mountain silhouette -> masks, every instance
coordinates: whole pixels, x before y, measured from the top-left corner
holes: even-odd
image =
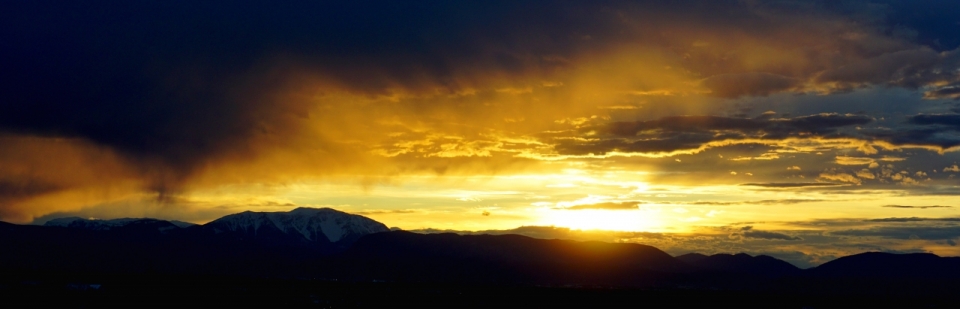
[[[719,254],[708,256],[694,253],[674,257],[654,247],[635,244],[538,239],[517,235],[420,234],[403,231],[389,231],[386,226],[371,219],[330,209],[299,208],[289,212],[245,212],[227,216],[203,225],[185,226],[154,219],[90,220],[74,218],[53,221],[46,226],[19,225],[0,222],[0,278],[70,277],[135,276],[227,276],[233,278],[302,278],[360,282],[383,281],[399,283],[487,284],[519,286],[639,287],[643,288],[780,291],[811,293],[860,293],[874,295],[922,293],[949,293],[960,286],[960,258],[945,258],[930,254],[865,253],[840,258],[811,269],[801,270],[786,262],[767,256],[752,256],[745,254]]]
[[[687,253],[689,254],[685,254],[674,257],[689,264],[694,265],[700,261],[707,258],[708,256],[703,254],[697,253]]]
[[[821,265],[811,270],[812,275],[823,277],[830,277],[902,279],[953,279],[960,278],[960,257],[940,257],[934,254],[924,253],[898,254],[878,252],[868,252],[839,258]]]
[[[310,208],[300,207],[288,212],[255,212],[247,211],[226,216],[194,229],[203,230],[217,234],[228,232],[230,236],[238,237],[242,240],[255,241],[262,245],[271,246],[299,245],[311,247],[326,252],[334,252],[344,249],[364,235],[388,231],[387,226],[379,222],[362,216],[350,214],[329,208]]]
[[[359,238],[369,233],[388,230],[386,226],[371,219],[330,209],[299,208],[289,212],[248,212],[227,216],[204,225],[180,226],[168,221],[147,218],[110,220],[90,220],[75,218],[52,220],[45,226],[19,225],[4,223],[0,226],[0,248],[6,248],[0,255],[0,267],[13,272],[116,273],[153,273],[285,276],[301,273],[303,268],[312,269],[316,260],[343,250]]]
[[[704,270],[735,273],[747,274],[764,277],[780,277],[800,274],[802,270],[795,266],[784,261],[765,255],[751,256],[744,253],[734,254],[717,254],[710,256],[696,253],[692,253],[675,257],[680,260]]]
[[[345,267],[343,275],[361,276],[365,279],[518,283],[590,285],[614,285],[637,286],[652,285],[666,279],[668,273],[684,273],[690,271],[689,266],[656,248],[644,245],[562,240],[546,240],[517,235],[494,235],[418,234],[402,231],[366,235],[339,257]]]
[[[170,220],[162,220],[150,218],[125,218],[105,220],[95,219],[87,219],[76,217],[67,217],[63,218],[58,218],[47,221],[43,226],[54,226],[86,229],[93,230],[108,230],[118,228],[133,224],[140,224],[158,222],[165,222],[177,228],[184,228],[196,225],[194,224],[180,221]]]

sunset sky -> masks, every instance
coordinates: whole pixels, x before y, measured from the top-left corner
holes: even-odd
[[[95,218],[148,217],[204,223],[238,211],[286,211],[298,207],[328,207],[365,216],[405,230],[510,231],[542,236],[646,243],[671,252],[745,252],[771,254],[799,265],[814,265],[837,256],[866,251],[960,253],[960,1],[761,1],[274,1],[157,1],[17,1],[0,11],[0,221],[30,225],[66,215]]]

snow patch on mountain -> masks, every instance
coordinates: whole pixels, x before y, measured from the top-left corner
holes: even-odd
[[[242,231],[253,232],[255,236],[263,229],[274,229],[286,234],[298,234],[310,241],[319,241],[321,236],[330,242],[337,242],[349,236],[360,236],[389,230],[384,224],[362,216],[345,213],[329,208],[309,208],[301,207],[288,212],[256,212],[248,211],[223,217],[206,225],[229,231]]]

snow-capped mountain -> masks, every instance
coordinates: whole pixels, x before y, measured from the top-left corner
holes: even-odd
[[[88,219],[77,217],[67,217],[63,218],[57,218],[46,222],[43,226],[51,226],[75,228],[80,228],[90,230],[104,231],[134,225],[142,225],[146,224],[157,225],[162,229],[186,228],[195,224],[178,221],[168,221],[149,218],[124,218],[104,220],[98,219]]]
[[[329,208],[309,208],[301,207],[288,212],[257,212],[247,211],[223,217],[203,226],[212,229],[216,232],[239,232],[257,238],[291,237],[305,241],[327,243],[350,243],[364,235],[389,231],[386,225],[363,216],[350,214]]]
[[[304,250],[326,254],[338,252],[347,248],[363,236],[370,234],[389,231],[386,225],[363,216],[350,214],[328,208],[298,208],[288,212],[254,212],[250,211],[229,215],[203,225],[193,225],[188,223],[145,218],[126,218],[106,220],[90,219],[75,217],[53,219],[43,224],[48,227],[54,227],[89,230],[126,240],[143,243],[155,241],[188,243],[193,246],[222,248],[224,252],[250,250],[256,251],[269,250]]]

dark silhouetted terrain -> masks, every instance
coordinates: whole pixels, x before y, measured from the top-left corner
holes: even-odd
[[[741,253],[736,255],[726,254],[718,254],[710,256],[694,253],[677,256],[676,258],[700,269],[720,272],[739,273],[765,277],[773,277],[796,276],[802,271],[795,266],[784,261],[769,256],[761,255],[756,257]]]
[[[960,287],[960,258],[945,258],[930,254],[867,253],[844,257],[805,271],[770,256],[686,254],[675,258],[654,247],[634,244],[535,239],[517,235],[420,234],[389,230],[377,221],[328,209],[300,209],[285,213],[242,213],[194,226],[153,219],[126,219],[119,221],[62,220],[45,227],[0,223],[0,295],[19,304],[43,303],[56,306],[86,304],[93,306],[151,302],[164,305],[186,304],[190,295],[203,298],[205,304],[224,303],[319,307],[374,307],[398,304],[427,304],[464,307],[566,305],[589,307],[593,304],[613,305],[622,302],[651,303],[663,308],[675,305],[704,306],[712,302],[762,308],[816,304],[825,307],[857,301],[863,303],[940,305]],[[508,300],[519,296],[515,304]]]

